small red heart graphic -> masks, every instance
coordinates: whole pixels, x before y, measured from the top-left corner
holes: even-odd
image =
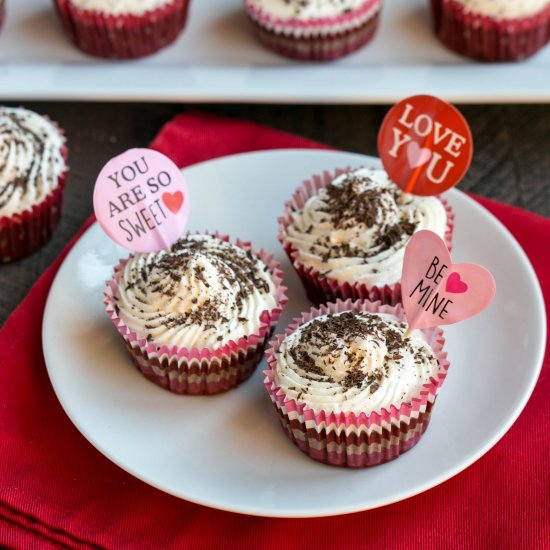
[[[162,199],[165,205],[172,213],[176,214],[180,210],[183,205],[184,201],[184,194],[180,191],[176,191],[178,192],[172,193],[165,192],[162,196]]]
[[[468,285],[460,279],[460,274],[456,272],[452,272],[447,279],[446,284],[446,292],[461,294],[468,290]]]

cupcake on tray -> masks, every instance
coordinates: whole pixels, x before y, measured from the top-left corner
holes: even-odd
[[[77,47],[86,53],[97,57],[126,59],[143,57],[154,53],[173,43],[184,28],[187,18],[189,0],[54,0],[65,31]]]
[[[415,445],[427,428],[435,400],[449,367],[443,347],[444,339],[441,329],[417,330],[407,337],[401,306],[393,307],[376,303],[347,300],[314,309],[294,320],[285,333],[277,336],[267,352],[268,368],[265,372],[265,384],[287,437],[314,460],[337,466],[360,467],[377,465],[394,459]]]
[[[24,108],[0,107],[0,261],[4,262],[20,258],[30,253],[48,241],[58,224],[61,212],[62,196],[67,174],[67,148],[62,131],[50,120]]]
[[[304,60],[324,61],[339,58],[355,51],[367,44],[375,33],[383,0],[244,0],[245,8],[260,42],[268,48],[284,56]]]
[[[515,61],[530,57],[547,44],[550,39],[550,0],[432,0],[432,6],[436,33],[443,43],[456,52],[483,61]]]
[[[362,168],[354,171],[337,170],[313,177],[302,184],[286,204],[284,214],[279,220],[279,239],[304,285],[310,300],[317,304],[334,301],[338,298],[366,299],[395,305],[401,301],[401,288],[400,281],[405,248],[411,236],[418,230],[429,229],[445,239],[447,246],[451,245],[454,215],[449,205],[439,197],[422,197],[405,194],[389,179],[385,171]]]
[[[104,300],[108,312],[125,341],[135,365],[148,379],[173,392],[183,394],[213,394],[229,390],[249,377],[260,360],[287,299],[279,265],[272,256],[262,250],[254,252],[249,244],[238,240],[234,245],[227,237],[215,235],[190,235],[181,238],[168,249],[156,253],[134,254],[119,263],[105,291]]]

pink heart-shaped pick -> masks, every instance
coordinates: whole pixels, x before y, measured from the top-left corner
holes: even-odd
[[[411,141],[407,147],[407,155],[409,166],[412,168],[416,168],[428,162],[431,158],[433,153],[430,149],[426,148],[421,148],[416,141]]]
[[[184,196],[181,191],[177,191],[173,193],[166,192],[162,194],[162,198],[163,202],[170,211],[175,214],[180,210],[183,205],[184,201]]]
[[[402,298],[406,316],[410,330],[452,324],[468,318],[482,311],[492,302],[496,291],[496,285],[493,277],[488,270],[478,264],[453,264],[450,254],[443,240],[436,234],[430,231],[423,230],[414,234],[407,246],[404,257],[402,277]]]

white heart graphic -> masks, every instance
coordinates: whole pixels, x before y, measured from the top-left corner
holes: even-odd
[[[416,168],[428,162],[431,158],[433,154],[431,150],[426,148],[420,148],[419,143],[414,142],[410,142],[407,148],[407,152],[408,162],[411,168]]]

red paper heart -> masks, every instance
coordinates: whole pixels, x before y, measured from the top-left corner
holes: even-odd
[[[466,292],[468,289],[468,285],[460,279],[460,274],[456,272],[452,272],[447,279],[445,290],[446,288],[446,292],[460,294]]]
[[[162,196],[162,200],[165,205],[172,213],[176,214],[180,210],[184,203],[184,196],[181,191],[177,191],[173,193],[164,192]]]
[[[470,317],[480,312],[488,306],[494,298],[496,287],[494,279],[490,272],[483,267],[475,264],[453,264],[450,254],[443,240],[436,234],[430,231],[422,230],[413,235],[405,251],[402,278],[402,300],[410,329],[424,328],[455,323]]]

